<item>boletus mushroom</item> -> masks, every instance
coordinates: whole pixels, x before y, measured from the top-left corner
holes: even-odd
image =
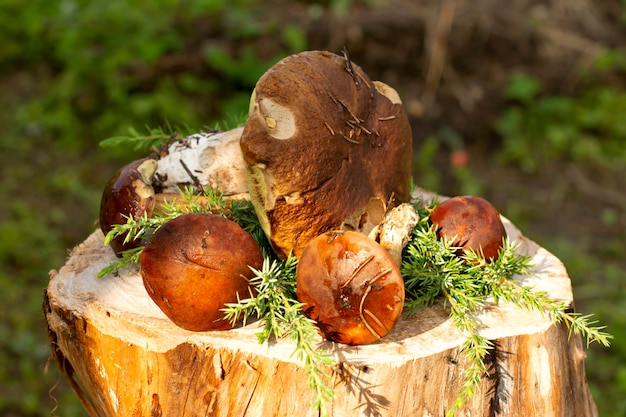
[[[352,345],[368,344],[379,340],[390,332],[401,315],[404,301],[404,283],[398,266],[390,254],[374,240],[360,233],[351,231],[339,231],[323,234],[311,240],[304,250],[299,261],[296,274],[297,297],[300,302],[304,303],[303,310],[306,316],[316,321],[318,327],[326,339],[337,342]]]
[[[155,191],[152,185],[153,176],[157,168],[157,161],[150,158],[143,158],[125,165],[116,172],[106,185],[102,194],[99,216],[99,224],[102,231],[105,235],[117,224],[127,223],[127,216],[136,219],[140,217],[145,213],[151,215],[155,202]],[[125,242],[126,235],[119,235],[110,242],[110,246],[118,257],[122,252],[139,246],[142,242],[136,239]]]
[[[492,261],[498,257],[507,233],[498,212],[493,205],[483,198],[472,196],[457,196],[446,200],[436,206],[430,214],[430,222],[436,227],[438,237],[453,240],[453,245],[460,247],[462,252],[470,250],[477,253],[482,253],[487,261]]]
[[[182,215],[166,223],[155,232],[140,254],[140,272],[149,295],[164,313],[179,327],[193,331],[221,330],[231,328],[232,324],[224,318],[223,309],[226,303],[234,303],[251,295],[249,280],[253,275],[250,267],[260,270],[263,260],[261,249],[254,238],[233,221],[214,214],[191,213]]]
[[[259,79],[251,98],[249,117],[244,127],[240,143],[247,169],[249,192],[262,226],[278,256],[284,258],[291,250],[298,257],[308,242],[322,233],[341,228],[346,219],[357,227],[370,221],[369,207],[379,212],[408,201],[411,174],[412,136],[408,119],[398,94],[389,86],[370,79],[360,67],[344,56],[322,51],[308,51],[285,58],[276,64]]]

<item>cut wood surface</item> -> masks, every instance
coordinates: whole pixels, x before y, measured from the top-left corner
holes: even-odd
[[[256,335],[259,330],[256,323],[226,331],[190,332],[175,326],[150,299],[136,270],[97,279],[98,272],[116,259],[111,249],[103,245],[103,234],[97,230],[72,251],[66,264],[58,271],[51,271],[49,285],[45,292],[44,306],[53,354],[91,416],[318,416],[302,365],[293,354],[295,344],[289,339],[259,344]],[[448,318],[448,310],[440,303],[411,316],[403,316],[390,334],[377,344],[353,347],[320,341],[320,347],[331,350],[338,364],[327,370],[337,395],[328,405],[330,416],[443,416],[459,393],[467,364],[459,351],[465,339]],[[477,316],[483,326],[481,333],[494,342],[495,348],[487,358],[488,374],[481,382],[475,396],[456,416],[597,416],[597,411],[588,389],[584,368],[585,355],[580,337],[569,333],[564,325],[554,325],[548,317],[503,303],[490,306]],[[525,237],[507,220],[503,219],[510,239],[520,244],[519,252],[532,256],[535,271],[528,276],[518,277],[521,283],[547,292],[553,298],[573,304],[571,284],[565,268],[556,257]]]

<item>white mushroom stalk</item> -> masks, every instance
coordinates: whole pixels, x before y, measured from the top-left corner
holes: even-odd
[[[226,197],[237,198],[249,198],[246,174],[246,168],[239,142],[243,128],[238,128],[223,132],[202,132],[191,135],[169,145],[166,154],[160,157],[154,179],[155,185],[161,188],[161,194],[170,195],[177,192],[182,186],[189,185],[218,188]],[[360,232],[379,242],[400,265],[401,253],[409,238],[412,230],[420,219],[411,204],[406,203],[391,209],[387,208],[385,202],[378,198],[372,198],[367,205],[347,218],[341,228]]]
[[[237,128],[232,130],[221,132],[214,131],[197,133],[171,144],[168,148],[165,155],[160,155],[154,181],[155,186],[159,187],[162,193],[177,193],[180,188],[186,185],[193,185],[197,187],[207,187],[216,188],[225,196],[234,198],[247,196],[248,189],[247,185],[246,170],[239,142],[243,128]]]
[[[419,215],[413,206],[408,203],[404,203],[389,211],[386,215],[380,226],[378,239],[381,246],[389,252],[399,266],[401,263],[402,251],[410,239],[411,233],[419,221]]]

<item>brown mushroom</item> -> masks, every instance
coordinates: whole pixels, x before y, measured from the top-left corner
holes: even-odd
[[[346,219],[351,223],[367,222],[367,207],[394,206],[409,200],[409,184],[411,176],[412,140],[410,125],[398,94],[390,87],[370,79],[361,68],[344,57],[327,52],[309,51],[288,57],[276,64],[258,80],[251,101],[250,116],[242,133],[241,146],[248,172],[248,188],[265,231],[278,255],[283,258],[292,250],[299,257],[309,240],[322,233],[340,228]],[[372,204],[372,199],[378,199],[380,204]]]
[[[453,240],[453,244],[459,246],[463,252],[470,250],[478,253],[482,253],[487,261],[491,261],[497,258],[506,236],[506,231],[499,214],[493,205],[483,198],[471,196],[457,196],[444,201],[434,208],[429,217],[430,222],[436,226],[438,237]]]
[[[111,230],[114,225],[126,223],[128,217],[136,219],[146,213],[150,215],[154,207],[155,197],[155,192],[152,186],[152,180],[157,167],[157,161],[150,158],[143,158],[126,165],[119,169],[105,186],[101,200],[99,219],[100,228],[105,235]],[[127,235],[120,235],[111,241],[110,245],[117,256],[121,256],[121,252],[138,246],[142,243],[136,239],[123,243]]]
[[[357,345],[375,342],[389,333],[401,315],[404,301],[404,283],[398,266],[390,254],[375,241],[360,233],[349,231],[343,232],[339,231],[321,235],[311,240],[302,253],[298,264],[296,277],[298,301],[304,303],[303,312],[310,318],[315,320],[322,333],[328,340],[351,345]]]
[[[412,204],[408,203],[403,203],[388,212],[380,226],[378,237],[378,241],[381,246],[389,252],[398,265],[401,265],[402,256],[402,252],[409,241],[413,230],[419,220],[419,214]]]
[[[223,309],[226,303],[236,303],[238,299],[250,296],[251,290],[248,279],[254,275],[250,268],[260,269],[263,261],[261,250],[255,239],[234,222],[218,215],[193,213],[182,215],[166,223],[154,233],[150,241],[144,248],[140,256],[140,270],[143,281],[149,295],[164,313],[179,327],[193,331],[219,330],[232,328],[232,324],[224,318]]]

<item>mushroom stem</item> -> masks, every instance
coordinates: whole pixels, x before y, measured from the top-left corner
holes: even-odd
[[[215,131],[197,133],[170,144],[164,154],[160,155],[154,181],[155,188],[168,193],[177,193],[180,187],[191,183],[199,190],[206,188],[218,188],[221,193],[226,196],[243,194],[248,192],[246,172],[246,167],[239,143],[243,128],[239,128],[219,133]]]

